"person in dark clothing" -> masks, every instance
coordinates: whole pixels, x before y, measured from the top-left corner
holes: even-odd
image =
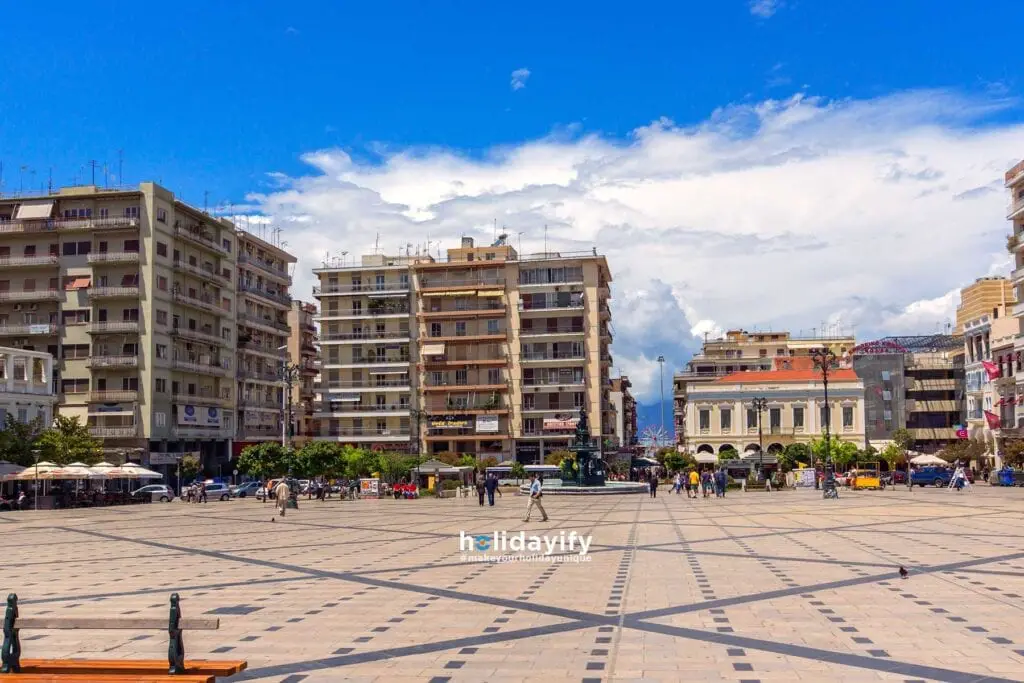
[[[478,496],[479,505],[484,506],[486,488],[485,481],[483,475],[478,474],[476,482],[476,489]]]
[[[650,498],[656,498],[657,489],[658,485],[658,479],[656,474],[652,472],[648,480],[650,493]]]
[[[485,483],[485,487],[487,495],[488,504],[491,506],[495,506],[495,492],[497,491],[498,495],[502,495],[498,487],[498,479],[496,475],[492,474],[487,479]]]

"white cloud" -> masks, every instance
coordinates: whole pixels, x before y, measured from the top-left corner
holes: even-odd
[[[529,254],[543,249],[545,223],[549,250],[598,249],[608,257],[613,274],[613,353],[616,367],[646,374],[634,384],[643,400],[656,399],[650,359],[667,356],[666,371],[679,369],[707,331],[713,335],[724,328],[809,330],[825,321],[855,329],[862,340],[891,333],[932,333],[955,313],[953,291],[1005,262],[1005,197],[998,185],[1003,173],[1024,151],[1024,125],[973,123],[1006,103],[936,91],[914,91],[866,101],[830,101],[802,96],[721,108],[700,124],[683,128],[663,119],[636,130],[628,141],[562,134],[490,150],[472,157],[447,149],[379,148],[380,163],[358,162],[341,150],[319,150],[303,156],[313,171],[298,177],[274,176],[274,188],[247,199],[286,231],[283,236],[300,257],[295,288],[297,296],[309,299],[313,268],[330,255],[369,253],[378,234],[381,248],[392,254],[409,243],[421,249],[453,246],[462,235],[490,240],[495,218]]]
[[[779,0],[750,0],[748,4],[750,12],[752,15],[767,19],[774,15],[784,4]]]
[[[511,80],[510,85],[513,90],[519,90],[526,87],[526,83],[531,74],[530,70],[525,68],[515,69],[511,74]]]

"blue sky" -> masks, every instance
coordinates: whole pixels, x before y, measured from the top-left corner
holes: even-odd
[[[803,331],[842,327],[860,337],[937,332],[954,318],[959,288],[981,275],[1007,273],[1004,170],[1024,156],[1020,36],[1024,2],[1003,0],[975,3],[922,1],[726,0],[663,3],[277,2],[75,3],[53,0],[43,8],[8,0],[2,7],[8,31],[0,46],[0,149],[4,191],[45,185],[50,169],[57,185],[88,179],[93,158],[117,174],[118,150],[123,150],[125,181],[157,180],[194,205],[241,205],[281,227],[298,260],[295,294],[309,299],[313,268],[324,258],[369,251],[378,235],[385,250],[451,243],[464,234],[488,240],[495,220],[522,239],[524,252],[543,249],[598,249],[609,255],[614,278],[615,371],[629,374],[642,401],[657,399],[658,355],[667,356],[666,374],[683,366],[704,335],[733,327]]]

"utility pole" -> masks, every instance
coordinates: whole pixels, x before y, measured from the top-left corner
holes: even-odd
[[[664,405],[664,366],[665,358],[662,354],[657,357],[660,369],[660,397],[659,412],[662,432],[665,432]]]
[[[89,163],[91,170],[91,185],[95,185],[95,176],[97,167],[99,162],[96,160],[91,160],[87,163]]]
[[[763,440],[762,417],[762,413],[767,407],[767,399],[763,397],[753,398],[752,406],[757,412],[758,442],[759,450],[758,477],[763,476]]]
[[[837,360],[837,355],[829,348],[823,347],[812,351],[811,356],[814,360],[816,368],[821,369],[824,392],[824,466],[826,478],[831,478],[830,461],[830,407],[828,397],[828,382],[829,374]]]

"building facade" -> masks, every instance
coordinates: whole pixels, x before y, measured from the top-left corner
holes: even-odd
[[[1020,161],[1005,173],[1004,182],[1009,194],[1009,202],[1007,217],[1011,224],[1011,233],[1007,241],[1007,247],[1014,259],[1014,269],[1009,276],[1014,290],[1014,298],[1018,302],[1013,308],[1013,316],[1022,325],[1019,331],[1024,332],[1024,278],[1024,161]],[[1017,425],[1024,423],[1024,372],[1021,365],[1021,357],[1024,352],[1024,334],[1018,332],[1014,342],[1014,354],[1015,390],[1016,394],[1014,428],[1016,437]]]
[[[290,333],[288,345],[289,367],[289,378],[291,382],[291,430],[297,442],[306,440],[313,431],[313,419],[315,394],[314,390],[315,380],[319,372],[318,349],[318,338],[314,321],[317,315],[317,309],[315,305],[294,300],[288,318]]]
[[[692,435],[690,452],[701,461],[712,461],[721,451],[734,450],[739,453],[763,450],[759,442],[758,413],[753,400],[760,398],[766,399],[766,407],[760,414],[761,436],[764,453],[776,453],[792,443],[808,443],[822,436],[826,422],[833,436],[863,448],[865,440],[864,385],[851,368],[832,369],[829,376],[827,412],[821,371],[809,363],[798,369],[788,369],[786,365],[776,364],[775,369],[737,372],[687,386],[687,432]]]
[[[288,319],[292,308],[290,267],[297,259],[279,247],[246,231],[238,230],[237,292],[238,296],[236,385],[238,424],[234,452],[239,455],[245,447],[269,440],[280,440],[285,423],[284,413],[286,384],[284,365],[289,357],[289,345],[292,335]]]
[[[6,424],[8,415],[19,422],[27,423],[37,419],[45,426],[52,425],[55,405],[57,400],[54,357],[47,352],[29,351],[17,348],[0,347],[0,429]]]
[[[610,274],[605,258],[594,253],[574,255],[546,254],[521,257],[502,239],[488,246],[477,247],[469,237],[457,248],[448,250],[447,258],[364,256],[360,265],[318,268],[321,332],[322,370],[317,413],[318,437],[433,454],[448,452],[532,463],[570,444],[580,408],[587,409],[592,433],[611,438],[614,427],[610,399]]]
[[[614,447],[625,449],[636,445],[638,441],[637,412],[636,401],[630,391],[631,383],[628,377],[623,375],[617,378],[611,378],[610,402],[615,410],[615,440]]]
[[[806,337],[794,336],[788,332],[749,332],[742,330],[730,330],[720,339],[705,341],[700,353],[694,355],[684,371],[673,374],[673,407],[676,441],[685,451],[693,451],[695,445],[690,441],[700,435],[688,431],[689,424],[687,399],[689,388],[698,384],[711,382],[730,374],[751,371],[771,371],[775,358],[807,358],[813,350],[824,347],[831,348],[841,355],[856,345],[853,336],[834,336],[826,335]]]

